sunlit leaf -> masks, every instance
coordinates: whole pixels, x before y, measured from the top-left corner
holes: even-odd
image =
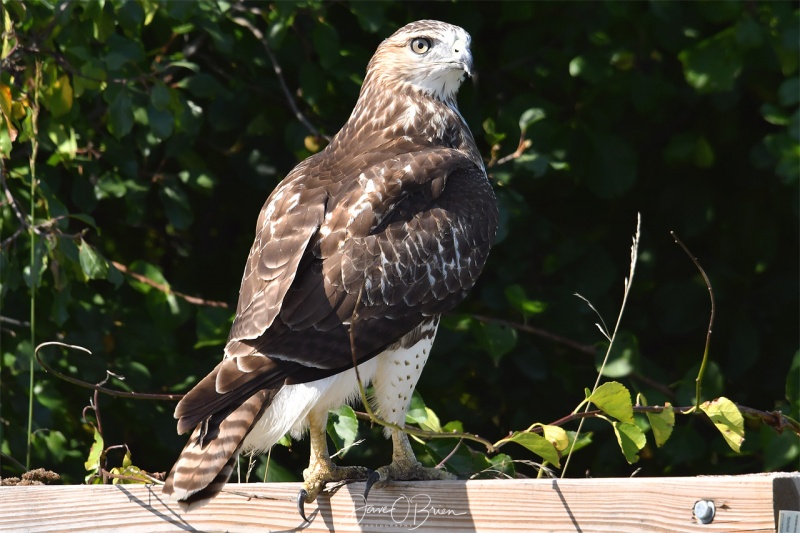
[[[714,400],[704,402],[700,405],[700,409],[709,417],[725,439],[728,444],[734,451],[738,453],[744,440],[744,420],[741,413],[736,405],[731,401],[723,396]]]
[[[542,433],[543,437],[549,441],[559,452],[563,452],[567,450],[569,445],[569,437],[567,433],[562,427],[537,423],[533,427],[541,427],[543,432]]]
[[[515,432],[510,438],[511,441],[521,445],[557,467],[560,466],[560,453],[550,441],[544,437],[534,433],[522,432]]]
[[[65,74],[61,76],[49,86],[45,94],[44,102],[55,118],[66,114],[71,110],[73,103],[73,90],[69,77]]]
[[[647,412],[646,415],[655,439],[657,447],[663,446],[671,435],[674,428],[675,418],[674,409],[670,403],[666,401],[661,412]]]
[[[330,411],[329,415],[327,431],[336,446],[337,450],[348,448],[356,441],[358,433],[358,420],[355,413],[351,407],[347,405],[343,405],[337,409]],[[339,455],[346,455],[346,451]]]
[[[409,410],[406,415],[406,424],[418,424],[424,430],[436,432],[441,432],[442,428],[438,416],[429,408],[425,405],[423,400],[419,393],[415,391],[412,396]]]
[[[100,469],[101,465],[100,463],[104,450],[104,440],[101,434],[95,428],[94,433],[94,440],[87,459],[84,464],[86,470],[92,473],[96,473]]]
[[[608,382],[601,384],[587,399],[599,409],[605,413],[623,422],[633,424],[634,420],[631,395],[627,388],[617,382]]]
[[[646,444],[646,438],[644,433],[636,424],[614,421],[612,423],[620,448],[629,464],[633,464],[639,460],[638,453]]]

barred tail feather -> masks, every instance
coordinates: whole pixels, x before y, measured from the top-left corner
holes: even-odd
[[[219,422],[215,422],[213,418],[195,428],[188,442],[172,469],[161,492],[176,498],[183,510],[195,509],[207,503],[222,490],[232,471],[245,438],[252,429],[276,391],[261,390],[249,398]]]

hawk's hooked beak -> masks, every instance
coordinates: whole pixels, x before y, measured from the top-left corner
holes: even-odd
[[[471,52],[469,48],[469,42],[459,39],[453,43],[452,51],[457,62],[461,68],[469,77],[473,77],[473,61]]]

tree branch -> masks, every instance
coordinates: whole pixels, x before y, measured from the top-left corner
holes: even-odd
[[[125,265],[116,261],[110,261],[111,264],[123,273],[166,294],[172,294],[179,297],[192,304],[212,307],[229,308],[229,306],[226,302],[210,300],[205,299],[188,295],[172,289],[168,286],[157,282],[143,275],[131,270]]]
[[[314,136],[324,138],[330,143],[331,137],[323,134],[315,127],[311,123],[299,109],[296,104],[288,87],[283,76],[282,69],[269,45],[268,41],[264,36],[262,32],[246,19],[241,17],[235,17],[230,19],[235,23],[249,30],[255,38],[261,42],[270,60],[282,91],[294,115]]]

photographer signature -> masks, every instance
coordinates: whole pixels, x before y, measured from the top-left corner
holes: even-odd
[[[353,514],[348,515],[356,518],[358,525],[367,517],[388,516],[395,524],[407,527],[412,531],[424,525],[430,518],[438,516],[461,516],[468,513],[464,511],[459,511],[434,504],[430,496],[426,494],[416,494],[410,497],[402,494],[390,504],[378,505],[368,504],[364,500],[364,504],[356,507]]]

